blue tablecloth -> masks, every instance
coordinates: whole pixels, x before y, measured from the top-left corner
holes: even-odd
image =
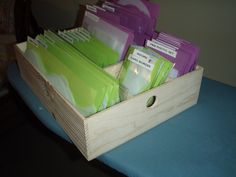
[[[198,104],[156,127],[132,140],[97,158],[112,168],[113,168],[128,176],[137,177],[228,177],[236,177],[236,88],[211,80],[203,78]],[[41,122],[51,130],[66,140],[71,141],[54,119],[50,113],[46,110],[20,76],[17,66],[14,64],[8,68],[8,77],[11,84],[18,92],[26,103],[36,115]]]

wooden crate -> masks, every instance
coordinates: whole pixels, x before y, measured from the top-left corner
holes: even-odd
[[[16,46],[16,52],[18,64],[23,78],[31,88],[41,101],[54,116],[57,121],[69,136],[74,143],[87,160],[91,160],[108,151],[120,145],[167,120],[172,117],[197,103],[203,72],[203,68],[199,66],[194,71],[183,76],[168,82],[158,87],[138,95],[130,99],[117,104],[107,109],[86,118],[81,115],[79,111],[70,104],[47,80],[46,78],[39,73],[23,55],[26,48],[26,43],[21,43]],[[147,108],[147,102],[151,97],[156,97],[154,104]],[[107,70],[116,73],[120,66],[115,66]]]

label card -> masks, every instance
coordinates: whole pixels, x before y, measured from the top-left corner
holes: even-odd
[[[175,58],[176,58],[177,54],[177,53],[176,51],[165,46],[159,43],[152,41],[148,40],[146,44],[147,46],[148,47],[149,47],[153,49],[164,53]]]
[[[95,8],[105,12],[106,10],[103,8],[96,5],[93,5],[94,8],[95,6]]]
[[[86,9],[91,11],[97,13],[97,11],[96,7],[90,5],[86,5]]]
[[[110,5],[104,4],[103,3],[102,7],[109,11],[114,12],[115,12],[115,8],[108,6]]]
[[[86,16],[92,20],[96,22],[100,21],[99,20],[99,17],[95,15],[88,11],[85,12],[85,16]]]
[[[153,62],[150,58],[150,57],[148,58],[140,56],[142,57],[139,57],[139,55],[130,54],[128,58],[128,59],[134,63],[147,69],[151,71],[153,70],[154,66]]]

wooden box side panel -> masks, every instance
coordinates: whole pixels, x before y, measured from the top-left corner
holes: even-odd
[[[196,70],[181,77],[171,81],[159,87],[139,95],[129,100],[123,102],[97,114],[86,119],[87,133],[88,137],[87,141],[88,145],[88,159],[90,160],[125,142],[165,121],[177,114],[197,103],[201,82],[203,72],[203,68],[199,67]],[[146,106],[147,101],[152,96],[156,96],[156,101],[152,107],[148,108]]]
[[[85,157],[88,158],[87,152],[87,148],[86,131],[84,123],[85,118],[78,112],[78,110],[71,105],[70,102],[63,98],[63,96],[52,86],[49,82],[47,86],[51,97],[51,101],[54,106],[54,111],[53,109],[52,113],[57,121],[59,123],[76,146]]]
[[[82,153],[87,158],[87,147],[86,138],[84,126],[84,118],[65,98],[49,83],[45,77],[41,75],[25,57],[23,53],[25,49],[25,43],[15,46],[17,61],[22,77],[26,82],[32,90],[49,112],[51,112],[54,117],[71,139],[73,142]]]
[[[25,44],[21,44],[16,46],[15,47],[17,61],[20,71],[22,77],[26,82],[30,88],[31,88],[34,93],[40,100],[47,109],[48,109],[50,113],[53,109],[48,91],[46,85],[46,81],[43,77],[32,65],[27,59],[25,59],[23,52],[20,47]]]

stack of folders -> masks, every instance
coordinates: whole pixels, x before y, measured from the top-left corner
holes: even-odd
[[[182,39],[173,36],[167,33],[155,31],[159,9],[159,5],[155,3],[145,0],[111,0],[102,2],[101,6],[93,5],[87,5],[83,20],[82,27],[69,30],[58,31],[58,34],[46,30],[43,35],[39,35],[34,39],[29,37],[27,41],[27,49],[25,53],[26,58],[41,72],[64,97],[68,100],[86,117],[131,97],[163,84],[169,78],[176,78],[195,69],[199,53],[199,48],[194,44]],[[102,69],[119,62],[124,60],[117,79],[111,76]]]
[[[126,100],[133,96],[158,86],[165,82],[171,69],[173,68],[174,64],[155,52],[147,48],[138,46],[131,46],[128,51],[125,60],[121,69],[119,77],[120,87],[120,92],[121,100]]]
[[[59,36],[68,42],[75,48],[97,65],[102,68],[106,67],[110,65],[115,64],[119,62],[119,53],[111,48],[107,45],[101,41],[97,39],[94,35],[90,34],[87,30],[81,27],[80,28],[76,28],[71,30],[63,31],[64,32],[59,31],[58,34]]]
[[[101,41],[107,45],[111,47],[111,48],[119,53],[119,60],[123,59],[128,48],[133,42],[134,37],[133,33],[129,30],[118,25],[116,25],[112,23],[110,23],[102,18],[100,18],[97,16],[93,14],[88,11],[86,11],[84,17],[82,26],[86,29],[93,35]]]
[[[135,38],[134,40],[135,44],[139,45],[143,45],[146,39],[151,37],[152,34],[156,27],[158,15],[159,15],[159,5],[155,3],[145,0],[131,1],[133,0],[109,0],[107,1],[103,2],[102,7],[120,17],[120,25],[126,27],[134,32]]]
[[[123,60],[128,49],[131,44],[139,45],[144,46],[146,39],[151,39],[156,27],[157,19],[159,12],[159,5],[145,0],[132,1],[116,0],[104,1],[101,6],[93,5],[86,5],[86,9],[84,17],[82,26],[92,33],[99,39],[108,45],[119,53],[120,60]]]
[[[120,101],[119,94],[119,85],[118,81],[104,71],[98,66],[83,55],[71,45],[67,42],[50,31],[45,31],[44,35],[39,35],[34,39],[28,37],[27,44],[27,48],[25,54],[26,58],[30,60],[30,61],[51,83],[57,90],[79,110],[82,115],[86,117],[91,115],[106,108],[111,106]]]
[[[175,37],[174,36],[167,33],[161,32],[159,34],[157,33],[153,36],[152,40],[147,40],[146,42],[146,46],[155,51],[170,61],[175,63],[175,67],[171,70],[170,75],[171,78],[175,78],[187,73],[195,69],[199,55],[200,50],[199,47],[194,44],[182,39]]]

